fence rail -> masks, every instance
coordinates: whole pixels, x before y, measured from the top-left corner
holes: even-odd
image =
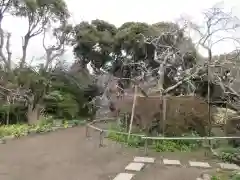
[[[146,139],[157,140],[209,140],[224,139],[240,139],[240,137],[236,136],[237,137],[229,137],[225,136],[219,137],[151,137],[143,136],[142,139]]]
[[[144,140],[144,149],[146,156],[148,153],[148,140],[203,140],[201,141],[208,140],[213,140],[230,139],[240,139],[240,136],[234,136],[230,137],[226,136],[206,137],[169,137],[153,137],[137,134],[130,134],[131,136],[142,137],[140,138]],[[124,132],[110,130],[102,129],[93,125],[93,124],[98,123],[103,121],[106,122],[110,120],[114,120],[114,118],[109,118],[107,119],[98,119],[94,120],[86,125],[86,137],[89,137],[89,128],[91,128],[97,131],[99,131],[99,138],[100,142],[99,143],[99,147],[101,147],[103,146],[103,142],[104,134],[102,133],[114,133],[128,136],[128,133]],[[211,152],[213,152],[212,147],[209,147]]]

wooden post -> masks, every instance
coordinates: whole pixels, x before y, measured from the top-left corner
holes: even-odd
[[[163,127],[162,131],[162,135],[165,136],[165,130],[166,116],[166,99],[165,95],[162,95],[162,109],[163,107],[162,112],[163,112],[162,116],[163,114],[162,119],[163,119],[162,124],[162,129]]]
[[[143,139],[145,140],[144,147],[144,152],[147,157],[148,153],[148,139]]]
[[[99,141],[99,147],[103,147],[103,139],[104,131],[100,131],[99,137],[100,139],[99,138],[100,143]]]
[[[131,118],[130,125],[128,133],[128,140],[129,142],[130,134],[132,129],[132,125],[134,117],[135,111],[136,100],[137,94],[137,87],[135,84],[134,91],[134,96],[132,110]]]
[[[86,137],[87,139],[90,135],[89,134],[89,128],[88,123],[85,128],[86,132]]]

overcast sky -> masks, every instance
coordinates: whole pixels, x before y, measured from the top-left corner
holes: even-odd
[[[196,20],[201,21],[201,13],[204,9],[209,8],[216,4],[220,0],[146,0],[141,1],[137,0],[70,0],[66,0],[67,4],[72,16],[70,21],[75,24],[76,24],[82,21],[90,21],[94,19],[102,19],[119,26],[125,22],[130,21],[137,21],[149,23],[149,24],[154,23],[161,21],[174,21],[178,18],[183,14],[189,15]],[[18,59],[21,55],[21,38],[26,31],[27,26],[25,20],[13,18],[9,16],[4,19],[3,25],[4,29],[12,32],[12,41],[11,43],[13,51],[13,58]],[[45,54],[42,47],[42,36],[39,36],[32,39],[28,48],[28,59],[32,59],[34,57],[35,59],[39,58]],[[224,0],[224,6],[228,8],[234,8],[234,12],[236,16],[240,17],[240,1],[236,0]],[[217,46],[214,50],[215,52],[220,53],[226,51],[230,51],[233,47],[232,45],[226,44],[225,45]],[[73,57],[70,49],[64,57],[69,60],[74,58]]]

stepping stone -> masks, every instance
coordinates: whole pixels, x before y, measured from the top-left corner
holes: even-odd
[[[240,167],[235,164],[221,163],[219,163],[221,169],[230,170],[240,170]]]
[[[135,174],[125,173],[120,173],[112,180],[131,180]]]
[[[144,157],[135,157],[134,160],[134,162],[149,163],[154,163],[155,159],[156,158]]]
[[[212,167],[208,164],[210,163],[205,162],[201,162],[189,161],[190,166],[193,167],[207,168],[208,168]]]
[[[179,160],[175,160],[163,159],[163,164],[166,165],[179,165],[177,166],[181,165],[181,164]]]
[[[140,170],[144,167],[144,163],[129,163],[125,168],[125,170],[134,171],[142,171]]]

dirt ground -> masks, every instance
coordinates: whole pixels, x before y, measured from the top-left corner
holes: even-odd
[[[118,173],[123,172],[126,165],[133,160],[133,157],[139,155],[143,155],[143,152],[137,149],[125,148],[118,144],[105,139],[104,141],[105,147],[99,149],[99,137],[97,133],[91,132],[91,139],[85,139],[85,127],[77,127],[46,134],[25,137],[7,142],[7,144],[0,144],[0,179],[3,180],[65,180],[112,180]],[[135,179],[140,180],[147,179],[152,180],[157,178],[154,177],[161,177],[162,180],[172,180],[179,179],[179,176],[185,177],[181,180],[190,180],[195,177],[203,171],[198,169],[194,170],[187,168],[172,168],[163,167],[157,163],[153,165],[149,165],[142,173],[136,175]],[[151,154],[152,155],[161,158],[159,154]],[[178,155],[178,159],[185,159],[184,155],[180,158]]]

